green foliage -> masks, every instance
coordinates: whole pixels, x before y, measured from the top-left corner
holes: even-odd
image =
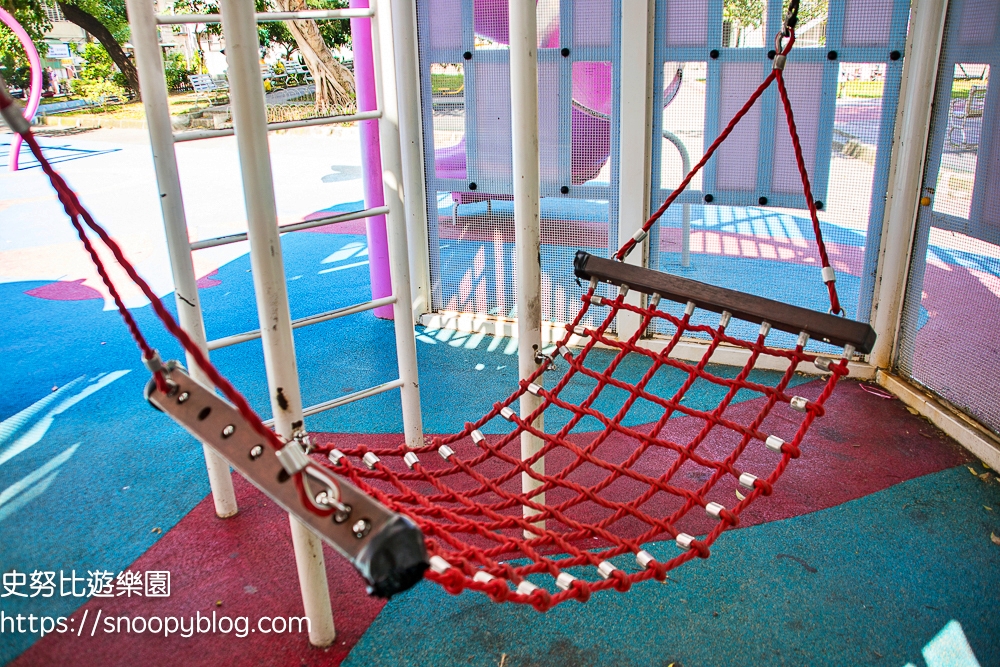
[[[742,28],[756,29],[760,27],[764,19],[767,2],[763,0],[725,0],[723,8],[723,19],[738,23]],[[828,14],[828,0],[801,0],[798,17],[798,25],[802,26],[816,18]],[[782,17],[788,12],[789,0],[784,0]]]
[[[289,58],[298,48],[294,38],[285,22],[260,23],[258,29],[261,48],[267,48],[272,45],[281,46],[285,51],[285,59]],[[319,21],[318,25],[322,36],[327,46],[333,49],[346,45],[350,43],[350,25],[348,21]],[[349,4],[348,0],[306,0],[307,9],[317,9],[326,10],[347,8]],[[257,11],[280,11],[268,0],[256,0],[257,6]]]
[[[92,100],[114,96],[124,98],[126,94],[123,77],[114,65],[113,61],[103,46],[96,42],[88,42],[81,54],[85,62],[79,72],[79,78],[73,80],[71,84],[73,93]]]
[[[198,69],[197,62],[193,62],[189,68],[182,53],[175,51],[165,55],[164,62],[166,83],[167,82],[168,90],[176,90],[187,84],[189,75],[197,73]]]
[[[828,0],[801,0],[798,15],[798,26],[803,26],[815,19],[822,16],[826,16],[828,12]],[[785,0],[783,6],[783,15],[787,12],[789,1]]]
[[[30,36],[41,56],[43,57],[48,49],[42,37],[51,27],[38,0],[0,0],[0,5],[13,15]],[[28,84],[28,60],[20,42],[10,29],[0,22],[0,64],[4,78],[21,88]]]
[[[766,0],[725,0],[723,8],[723,19],[738,23],[740,27],[756,29],[760,27],[763,21],[766,4]]]
[[[116,41],[120,44],[127,42],[130,36],[125,0],[65,0],[69,3],[76,5],[99,20],[112,34]],[[49,0],[53,3],[58,0]]]

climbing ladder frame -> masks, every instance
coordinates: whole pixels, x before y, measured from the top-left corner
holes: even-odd
[[[410,285],[404,183],[414,183],[413,175],[404,175],[396,94],[396,66],[406,71],[406,57],[397,62],[394,53],[391,0],[374,0],[371,8],[269,13],[256,13],[250,0],[221,0],[221,15],[155,15],[153,4],[140,0],[128,0],[127,4],[151,143],[172,271],[179,322],[204,352],[261,338],[273,419],[268,422],[284,440],[305,437],[304,418],[389,390],[400,388],[406,444],[415,448],[423,443]],[[259,71],[258,22],[296,19],[341,20],[353,18],[370,18],[379,109],[355,114],[267,124],[263,85]],[[357,122],[378,119],[386,206],[278,226],[267,132],[282,129]],[[280,238],[285,233],[385,214],[387,226],[393,295],[295,320],[291,320]],[[392,304],[400,378],[308,407],[302,405],[292,330]],[[158,26],[175,24],[221,22],[225,37],[234,128],[174,133],[170,118]],[[173,144],[236,134],[248,224],[247,232],[191,242],[187,225]],[[192,251],[248,240],[260,329],[208,341],[203,319],[192,258]],[[314,645],[327,646],[336,638],[320,538],[295,517],[289,517],[305,612],[310,620],[310,640]],[[204,453],[217,514],[225,518],[238,512],[228,462],[206,447]],[[397,3],[399,30],[414,29],[405,3]],[[211,387],[204,372],[188,358],[192,378]]]

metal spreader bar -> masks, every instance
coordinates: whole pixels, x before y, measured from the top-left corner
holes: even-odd
[[[327,474],[312,483],[310,494],[315,494],[316,503],[338,508],[331,516],[320,516],[305,505],[293,481],[275,452],[233,406],[193,379],[178,365],[172,363],[165,366],[171,390],[168,396],[158,391],[152,379],[144,392],[151,404],[171,417],[201,442],[213,449],[278,505],[304,523],[351,562],[365,580],[370,594],[386,597],[405,591],[420,580],[429,565],[422,532],[409,518],[391,511],[340,476]],[[334,480],[339,489],[328,489],[325,480]],[[311,467],[305,467],[299,474],[308,475]],[[300,447],[294,441],[285,446]],[[328,501],[331,493],[337,497]]]

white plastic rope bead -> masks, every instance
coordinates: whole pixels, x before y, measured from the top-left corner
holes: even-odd
[[[803,330],[799,335],[797,341],[797,346],[801,347],[805,347],[809,340],[809,334]]]
[[[742,473],[738,480],[740,485],[746,488],[751,490],[755,488],[755,482],[757,481],[757,477],[749,473]]]
[[[598,306],[602,306],[604,305],[602,296],[595,294],[591,295],[589,299],[592,304]]]
[[[785,442],[784,440],[774,435],[769,435],[765,441],[765,445],[770,449],[776,452],[780,453]]]
[[[599,573],[602,578],[606,579],[610,578],[612,574],[617,568],[610,562],[605,560],[600,563],[597,568]]]
[[[650,309],[656,309],[661,301],[661,296],[654,293],[650,298],[648,304]]]
[[[485,584],[493,580],[496,577],[482,570],[478,570],[473,577],[474,581]]]
[[[675,541],[679,548],[684,550],[688,550],[695,538],[689,534],[683,533],[679,533],[675,539]]]
[[[767,336],[772,328],[770,323],[766,322],[762,322],[760,327],[759,334],[764,337],[768,337]]]
[[[640,550],[636,555],[636,560],[639,566],[645,569],[648,568],[649,564],[655,561],[655,558],[648,552],[644,550]]]
[[[628,294],[629,290],[630,289],[628,285],[623,284],[619,286],[619,296],[624,297]]]
[[[474,443],[479,446],[482,446],[482,444],[486,439],[482,432],[477,429],[471,432],[471,437]]]
[[[346,457],[340,450],[336,449],[332,449],[328,454],[328,458],[332,463],[336,465],[340,465],[341,460]]]
[[[370,469],[374,469],[376,463],[378,463],[380,459],[372,452],[367,452],[364,456],[362,460],[366,466]]]
[[[853,358],[855,351],[855,347],[849,344],[844,346],[844,358],[849,361]]]
[[[438,452],[443,459],[447,460],[455,454],[454,450],[447,445],[442,445],[438,448]]]
[[[711,502],[706,505],[705,509],[707,514],[715,518],[721,518],[721,514],[726,508],[722,504]]]
[[[526,388],[528,392],[535,396],[539,396],[542,388],[538,385],[534,383],[529,383]]]
[[[556,579],[556,586],[565,591],[569,591],[572,586],[573,581],[576,581],[576,577],[566,572],[560,572]]]
[[[450,563],[440,556],[434,555],[429,559],[429,563],[432,570],[438,574],[442,574],[452,567]]]
[[[568,358],[571,356],[571,352],[570,352],[569,348],[564,345],[559,347],[558,351],[561,356]]]
[[[831,360],[829,358],[821,357],[817,357],[814,361],[814,365],[820,370],[828,372],[830,371],[831,364]]]
[[[636,243],[640,243],[645,240],[649,233],[641,228],[633,234],[632,238]]]
[[[806,398],[799,396],[793,396],[790,400],[790,407],[798,411],[803,412],[807,411],[808,400]]]
[[[730,322],[732,315],[729,311],[724,311],[721,313],[719,326],[724,329],[727,327]]]
[[[503,408],[502,408],[500,413],[502,417],[508,420],[513,420],[515,415],[514,411],[508,406]]]
[[[419,458],[417,456],[414,452],[408,452],[404,457],[404,462],[408,468],[412,470],[415,464],[419,462]]]
[[[835,271],[832,267],[828,266],[822,268],[822,281],[825,283],[831,283],[836,282],[836,276]]]
[[[696,308],[696,304],[694,302],[688,301],[685,308],[684,314],[690,317],[694,312]]]
[[[522,580],[517,586],[517,592],[525,596],[529,596],[535,591],[540,589],[535,585],[527,580]]]

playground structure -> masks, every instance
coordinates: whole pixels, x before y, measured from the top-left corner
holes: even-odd
[[[576,276],[593,281],[583,290],[584,307],[571,322],[564,323],[558,333],[551,332],[544,339],[541,306],[537,310],[517,309],[518,347],[522,381],[519,389],[479,422],[470,425],[462,434],[424,444],[419,429],[419,399],[416,391],[412,391],[408,408],[405,375],[412,370],[410,378],[416,390],[415,351],[411,369],[407,364],[413,342],[411,306],[400,304],[399,295],[410,295],[412,305],[427,310],[429,293],[424,282],[418,251],[405,252],[407,236],[411,245],[434,228],[435,222],[424,221],[425,211],[437,212],[433,196],[422,198],[428,163],[438,170],[438,154],[421,155],[419,104],[407,104],[417,98],[416,77],[407,70],[411,62],[392,56],[392,48],[401,54],[413,49],[419,40],[418,16],[387,0],[380,0],[374,10],[357,9],[358,13],[308,13],[313,18],[375,18],[373,31],[379,36],[373,51],[382,63],[394,62],[396,71],[377,68],[379,77],[374,78],[381,91],[376,96],[381,102],[377,109],[365,109],[348,119],[358,121],[380,117],[382,173],[385,175],[387,207],[371,202],[372,197],[366,196],[367,210],[351,215],[316,221],[316,226],[365,217],[371,219],[375,212],[385,212],[390,238],[386,251],[390,254],[392,289],[390,295],[335,313],[323,313],[302,321],[292,321],[287,311],[287,296],[282,310],[280,292],[275,302],[258,304],[262,330],[231,337],[228,341],[193,341],[203,352],[254,338],[262,337],[274,414],[290,413],[274,423],[283,449],[305,439],[302,433],[296,433],[295,422],[321,409],[329,409],[345,403],[338,398],[310,409],[281,407],[280,397],[295,391],[295,377],[287,374],[295,370],[294,354],[289,355],[291,329],[355,312],[362,308],[393,306],[401,380],[374,389],[383,391],[403,387],[403,416],[408,425],[405,445],[380,450],[325,446],[314,451],[326,454],[335,466],[331,469],[347,478],[393,509],[413,497],[407,492],[394,498],[392,487],[418,482],[435,485],[438,491],[446,493],[437,483],[444,476],[460,471],[489,488],[500,500],[493,504],[477,500],[470,509],[467,497],[482,494],[483,490],[458,488],[447,492],[454,495],[447,501],[466,505],[466,517],[449,516],[455,531],[469,533],[473,538],[495,539],[492,535],[501,535],[498,541],[503,548],[489,549],[472,540],[468,545],[449,544],[459,554],[449,560],[440,544],[432,546],[430,577],[444,584],[452,593],[469,586],[488,593],[495,599],[528,602],[541,609],[567,598],[587,599],[592,589],[615,587],[624,591],[632,581],[663,576],[668,569],[697,555],[707,556],[708,546],[725,527],[735,524],[738,511],[731,511],[723,504],[708,500],[707,496],[719,479],[731,477],[749,493],[746,500],[740,502],[741,509],[771,490],[771,486],[791,459],[798,455],[800,441],[813,418],[822,414],[822,404],[837,380],[850,369],[863,376],[872,373],[872,361],[878,354],[886,354],[883,332],[894,338],[891,326],[876,319],[876,329],[881,333],[877,343],[864,333],[859,339],[833,336],[825,326],[817,326],[812,337],[798,332],[807,328],[788,323],[783,329],[793,337],[798,336],[794,347],[782,344],[782,338],[769,340],[770,345],[764,345],[770,326],[762,327],[755,342],[735,326],[730,329],[730,317],[755,324],[770,323],[771,313],[734,312],[735,309],[714,304],[711,299],[697,302],[689,297],[682,316],[661,305],[659,297],[669,290],[661,284],[643,286],[640,284],[646,273],[629,273],[627,278],[615,272],[645,263],[643,245],[658,245],[653,224],[671,202],[692,204],[683,190],[691,181],[689,176],[672,194],[662,209],[640,226],[634,224],[648,216],[631,217],[633,229],[627,231],[619,219],[619,228],[614,236],[621,247],[615,256],[614,268],[588,270],[588,265],[600,264],[599,257],[582,257],[577,262]],[[619,386],[611,382],[613,368],[588,374],[584,359],[587,351],[598,344],[620,351],[615,363],[632,353],[653,360],[654,370],[661,364],[688,373],[691,380],[704,379],[719,383],[732,392],[754,388],[770,399],[768,409],[783,402],[806,415],[803,426],[793,437],[773,437],[759,427],[766,421],[767,411],[761,413],[748,428],[724,421],[725,399],[716,411],[680,411],[703,421],[709,431],[714,426],[724,426],[744,439],[721,464],[690,458],[701,439],[695,438],[686,446],[674,444],[674,438],[658,441],[656,434],[636,434],[635,431],[617,428],[619,419],[628,412],[628,404],[615,419],[589,408],[589,403],[560,403],[559,390],[565,385],[547,390],[541,380],[546,367],[554,365],[557,355],[570,364],[571,371],[598,381],[598,394],[604,384],[628,391],[634,399],[652,400],[666,410],[665,422],[673,411],[679,409],[683,388],[676,397],[657,403],[640,385]],[[534,127],[530,119],[539,108],[539,74],[534,74],[535,12],[515,11],[505,22],[509,24],[509,33],[491,32],[495,44],[506,44],[511,78],[510,112],[525,123],[512,122],[510,173],[524,175],[524,179],[511,178],[512,193],[506,193],[502,179],[488,174],[481,181],[470,181],[470,170],[487,168],[470,159],[467,147],[464,180],[478,187],[452,190],[454,213],[460,197],[462,205],[486,202],[488,216],[496,212],[490,210],[490,201],[505,199],[514,202],[516,262],[518,269],[516,304],[536,302],[543,280],[540,271],[535,275],[533,258],[540,256],[539,201],[543,195],[555,197],[568,194],[559,190],[546,194],[544,159],[540,162],[531,150],[532,141],[544,145],[542,127]],[[258,296],[281,283],[280,253],[276,264],[261,255],[261,249],[279,247],[278,233],[292,230],[279,228],[272,215],[269,218],[268,203],[260,198],[273,190],[262,166],[267,160],[252,160],[251,155],[266,155],[266,144],[259,143],[269,128],[247,111],[257,104],[255,87],[249,84],[249,66],[241,73],[238,45],[241,36],[251,34],[252,14],[224,5],[222,20],[229,39],[233,40],[233,58],[230,61],[236,135],[240,145],[248,212],[252,224],[246,237],[250,240]],[[575,463],[571,463],[563,471],[582,462],[599,467],[608,466],[611,482],[623,475],[672,494],[684,502],[679,515],[672,515],[667,523],[647,513],[631,515],[645,522],[651,532],[640,532],[636,536],[624,531],[603,533],[605,520],[590,519],[599,527],[574,525],[574,520],[561,512],[573,504],[558,496],[567,489],[587,495],[583,487],[568,484],[559,489],[563,473],[544,472],[546,463],[556,463],[559,471],[556,444],[577,455]],[[604,422],[605,434],[630,435],[642,443],[630,463],[609,463],[593,455],[594,444],[586,446],[564,441],[564,430],[555,435],[541,426],[541,415],[547,409],[558,407],[576,415],[580,420],[589,417]],[[680,455],[673,470],[679,469],[690,459],[712,470],[712,482],[706,489],[664,488],[651,479],[636,477],[628,471],[647,452],[660,446]],[[811,400],[783,393],[787,382],[772,390],[753,383],[750,377],[755,368],[781,368],[789,379],[797,369],[816,373],[834,372],[822,393]],[[316,557],[315,537],[299,532],[296,542],[305,607],[311,618],[324,618],[322,586],[327,584],[314,578],[307,561]],[[573,139],[578,110],[597,121],[604,112],[576,99],[585,95],[574,93],[570,101],[571,140],[560,144],[560,150],[568,150],[571,159],[559,161],[558,166],[566,175],[567,163],[571,186],[583,185],[595,175],[610,157],[611,152],[594,171],[595,158],[587,170],[575,171],[582,160],[574,159],[577,140]],[[820,275],[831,289],[831,310],[838,311],[817,212],[824,200],[807,194],[800,202],[790,191],[779,193],[778,199],[787,206],[798,203],[809,209],[817,235],[816,246],[823,270],[814,265],[814,279]],[[749,441],[781,456],[779,465],[768,475],[754,475],[732,467]],[[710,517],[719,520],[706,540],[698,540],[674,527],[675,519],[682,519],[691,507],[702,506]],[[169,159],[161,155],[157,165],[161,191],[169,195],[164,203],[164,219],[170,210],[177,217],[179,186],[175,171],[171,182]],[[655,536],[667,532],[684,552],[673,561],[657,562],[640,545]],[[473,474],[473,467],[492,457],[508,463],[511,471],[499,476],[501,483],[491,486]],[[627,164],[616,165],[620,220],[632,200],[622,194],[635,187],[634,174],[627,174]],[[743,368],[734,382],[711,374],[700,374],[708,360],[733,363]],[[175,255],[190,257],[191,250],[183,224],[175,227],[176,236],[184,229],[184,240],[176,239],[170,255],[175,260],[175,279],[193,279],[193,271],[179,272]],[[485,437],[479,429],[488,421],[499,418],[515,424],[514,430],[498,439]],[[604,537],[613,546],[600,554],[600,558],[572,544],[574,539]],[[610,559],[630,551],[644,570],[639,575],[625,575]],[[608,135],[626,144],[630,131],[643,135],[645,123],[635,123],[629,127],[608,125]],[[546,570],[563,592],[550,595],[527,578]],[[220,516],[235,506],[226,505],[226,487],[217,474],[213,480],[213,492]],[[842,362],[831,356],[827,347],[805,351],[814,337],[845,347]],[[518,553],[532,559],[533,563],[524,568],[511,568],[491,557]],[[821,142],[825,126],[821,112],[810,126],[808,113],[803,127],[816,143]],[[565,568],[591,564],[599,577],[588,583],[565,571]],[[649,16],[635,9],[621,8],[622,31],[630,20],[637,25],[648,22]],[[572,555],[564,564],[535,553],[536,549],[558,547]],[[722,313],[718,324],[712,326],[694,320],[696,308]],[[794,152],[799,154],[799,172],[804,176],[810,168],[822,172],[824,159],[816,155],[810,164],[804,163],[797,145]],[[283,340],[269,342],[265,318],[280,320]],[[673,332],[665,342],[663,339],[644,342],[642,338],[648,332],[657,330],[654,320]],[[622,69],[621,96],[647,85],[638,81],[629,81]],[[915,22],[912,32],[924,36],[932,31],[933,20],[920,15],[926,23]],[[918,60],[912,76],[934,77],[934,67]],[[700,159],[696,170],[704,165],[714,148],[726,145],[722,141],[734,124],[719,135],[719,138]],[[705,204],[714,193],[706,191],[719,174],[705,176],[699,197]],[[613,502],[616,517],[636,508],[636,500]],[[422,457],[426,452],[440,454],[446,466],[428,465]],[[711,188],[725,201],[735,201],[739,187],[728,193],[725,187]],[[220,133],[170,137],[171,142],[225,136]],[[155,58],[147,58],[146,81],[155,81]],[[467,517],[474,508],[489,520],[478,525]],[[546,343],[557,342],[557,354],[539,355]],[[417,267],[413,286],[404,281],[411,266]],[[519,457],[503,453],[507,445],[520,446]],[[584,352],[579,355],[563,345],[584,343]],[[600,315],[596,323],[592,319],[598,307],[611,307],[606,316]],[[195,373],[205,365],[195,357],[188,364]],[[324,643],[323,626],[311,638],[314,643]],[[430,538],[435,522],[420,521]],[[373,392],[359,391],[357,395],[342,398],[357,401]],[[799,367],[799,361],[815,362],[815,370]],[[864,359],[854,360],[854,351],[870,355],[867,364]],[[447,541],[449,530],[440,528],[437,538]],[[691,335],[707,337],[709,342],[690,342]],[[132,8],[134,22],[143,17],[142,10]],[[178,302],[183,327],[186,331],[192,325],[184,323],[183,306]],[[649,111],[631,110],[649,122]],[[155,111],[157,102],[154,96],[146,111]],[[502,582],[505,578],[516,585],[513,592]],[[569,529],[569,538],[556,526],[561,523]],[[379,251],[379,240],[369,243],[374,253]],[[753,100],[766,94],[766,86],[757,91]],[[817,193],[825,193],[822,173]],[[511,406],[518,400],[521,408],[519,416]],[[274,20],[276,15],[257,16],[258,20]],[[211,477],[213,468],[210,452],[206,449]],[[603,505],[592,493],[586,500]],[[586,483],[600,487],[604,483],[593,479]],[[294,537],[301,528],[292,519]],[[630,47],[620,43],[622,58]],[[888,221],[900,225],[899,213]],[[905,114],[917,114],[921,109],[906,109]],[[506,513],[488,514],[499,506]],[[741,117],[749,111],[749,103],[738,114]],[[216,461],[216,470],[224,469],[225,463]],[[608,284],[619,287],[616,295],[607,286]],[[468,437],[465,450],[457,444]],[[409,510],[419,517],[422,507]],[[590,100],[594,107],[601,107],[600,100]],[[619,102],[619,116],[627,112]],[[274,377],[284,367],[287,375]],[[399,103],[397,108],[393,96],[398,91]],[[332,618],[326,637],[332,636]],[[756,193],[737,195],[744,198],[756,196]],[[158,141],[151,121],[151,136]],[[684,359],[697,360],[694,365],[683,362]],[[238,83],[242,75],[247,79],[242,86]],[[775,56],[784,57],[780,46]],[[761,206],[766,195],[757,196]],[[515,482],[510,488],[503,487],[506,482]],[[890,69],[890,77],[901,73]],[[154,50],[147,45],[147,56]],[[729,174],[738,181],[740,174]],[[504,324],[501,314],[497,326]],[[668,136],[654,131],[653,136]],[[589,112],[577,108],[586,105]],[[473,559],[464,554],[474,552]],[[705,530],[691,529],[696,534]],[[134,30],[142,38],[137,25]],[[610,106],[606,115],[613,115]],[[403,146],[397,155],[396,146]]]

